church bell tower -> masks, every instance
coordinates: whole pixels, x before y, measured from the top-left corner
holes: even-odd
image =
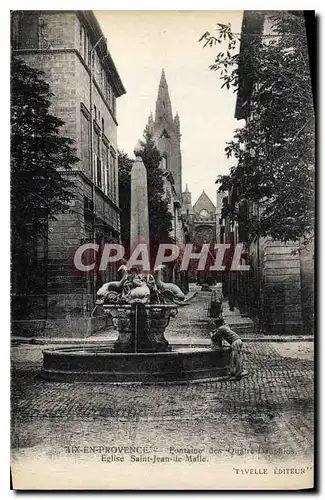
[[[158,148],[165,161],[165,167],[172,175],[177,196],[181,201],[182,189],[182,167],[180,141],[181,137],[180,130],[180,122],[178,113],[173,117],[172,109],[168,86],[164,69],[162,69],[155,109],[155,116],[150,115],[148,122],[148,126],[149,130],[152,134]]]

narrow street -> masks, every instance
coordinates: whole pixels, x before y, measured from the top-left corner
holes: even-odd
[[[10,253],[11,471],[14,490],[181,490],[296,490],[313,487],[314,428],[315,234],[315,123],[316,74],[312,57],[316,52],[316,10],[210,10],[201,5],[199,10],[46,10],[10,10],[11,147],[10,152]]]

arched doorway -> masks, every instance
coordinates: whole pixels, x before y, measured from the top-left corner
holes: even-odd
[[[213,227],[206,225],[201,225],[197,227],[196,226],[193,241],[194,249],[198,253],[204,244],[210,244],[210,251],[214,249],[215,236]],[[214,260],[213,256],[210,252],[204,270],[200,271],[197,270],[198,261],[195,261],[194,267],[195,273],[195,281],[200,284],[207,283],[210,285],[214,283],[215,280],[212,274],[209,270],[210,266],[212,265]]]

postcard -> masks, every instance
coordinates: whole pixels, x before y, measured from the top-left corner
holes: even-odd
[[[16,10],[11,12],[11,467],[14,490],[301,490],[314,488],[314,208],[315,132],[314,11],[153,11]]]

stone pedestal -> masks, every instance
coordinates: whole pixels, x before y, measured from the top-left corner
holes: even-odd
[[[115,328],[118,330],[118,338],[114,345],[114,352],[120,352],[138,353],[145,352],[166,352],[171,351],[168,342],[164,336],[164,332],[169,323],[171,317],[177,316],[177,306],[168,304],[154,305],[132,304],[134,305],[122,305],[118,306],[112,305],[103,305],[106,314],[111,314]]]

